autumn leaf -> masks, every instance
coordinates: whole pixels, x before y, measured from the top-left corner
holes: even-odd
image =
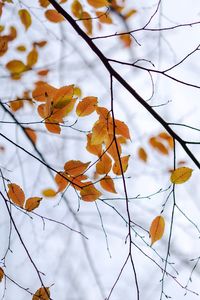
[[[132,39],[130,35],[131,34],[122,34],[124,35],[120,35],[120,39],[123,43],[125,47],[129,48],[130,47],[132,43]]]
[[[12,184],[8,184],[8,195],[11,200],[17,205],[21,207],[23,207],[25,200],[25,195],[23,191],[20,186],[14,183],[10,183]]]
[[[81,4],[78,0],[74,0],[71,5],[71,10],[73,15],[78,19],[80,19],[82,17],[83,9],[82,5]]]
[[[0,56],[2,56],[7,52],[8,48],[8,42],[9,40],[7,36],[0,36]]]
[[[168,133],[164,132],[160,132],[162,133],[159,133],[158,137],[164,140],[166,140],[170,148],[173,149],[174,147],[174,141],[172,137],[172,135],[171,137]]]
[[[46,102],[47,98],[53,98],[53,96],[56,92],[58,90],[54,87],[44,82],[43,83],[37,86],[36,87],[33,91],[32,93],[32,97],[37,101],[44,102]]]
[[[55,134],[60,134],[61,130],[60,126],[57,120],[55,120],[52,118],[47,118],[45,121],[45,125],[48,131]]]
[[[82,198],[82,200],[89,202],[95,201],[96,200],[102,195],[100,191],[99,191],[94,187],[95,186],[91,184],[91,185],[84,187],[81,189],[80,194]]]
[[[34,295],[33,294],[32,300],[49,300],[50,298],[50,291],[48,287],[42,287],[38,289]]]
[[[24,25],[26,30],[31,26],[32,22],[31,16],[29,12],[25,9],[22,9],[18,11],[19,16],[22,23]]]
[[[27,127],[27,128],[24,129],[26,133],[32,141],[34,144],[35,144],[37,140],[37,136],[35,131],[32,129]]]
[[[79,117],[83,117],[88,115],[94,112],[97,106],[97,97],[93,97],[91,95],[90,97],[86,97],[82,99],[83,100],[79,102],[76,109],[76,113]]]
[[[14,101],[10,101],[9,104],[10,107],[12,111],[16,112],[17,111],[21,108],[22,108],[24,104],[23,100],[12,100]]]
[[[54,108],[61,109],[67,105],[69,103],[73,96],[74,92],[74,85],[69,85],[71,86],[66,86],[62,87],[56,91],[53,97],[54,107]]]
[[[1,282],[4,276],[4,271],[0,266],[0,282]]]
[[[137,10],[136,9],[132,9],[128,11],[124,16],[125,20],[126,20],[137,13]]]
[[[97,121],[94,125],[92,129],[91,144],[94,145],[98,145],[103,143],[106,139],[108,134],[105,122],[103,121]]]
[[[187,167],[182,167],[178,168],[173,171],[172,172],[170,179],[173,184],[180,184],[184,183],[189,180],[192,174],[193,170]]]
[[[93,26],[92,25],[92,20],[91,16],[88,12],[84,11],[83,11],[82,15],[82,19],[81,17],[84,26],[88,35],[92,35]]]
[[[55,10],[53,9],[48,9],[50,10],[46,10],[45,13],[46,18],[51,22],[56,23],[58,23],[64,21],[65,19],[62,15]]]
[[[58,187],[57,193],[60,192],[61,192],[68,186],[69,182],[69,180],[67,180],[67,176],[64,172],[61,172],[57,173],[55,177],[55,181]]]
[[[17,51],[21,52],[25,52],[26,51],[26,47],[24,45],[20,45],[16,47]]]
[[[107,138],[106,142],[106,146],[107,154],[108,152],[115,161],[119,160],[118,159],[118,156],[121,155],[122,150],[118,137],[116,141],[113,139],[113,135],[111,135]]]
[[[92,135],[91,133],[87,135],[87,143],[86,147],[87,151],[99,157],[100,155],[101,157],[102,151],[102,146],[101,144],[95,145],[94,145],[91,143]]]
[[[38,53],[36,48],[33,48],[29,53],[27,56],[27,66],[30,68],[36,64],[38,59]]]
[[[109,192],[113,193],[117,193],[115,189],[114,183],[113,179],[109,176],[108,175],[106,176],[102,179],[100,180],[100,184],[103,189]]]
[[[96,172],[101,175],[104,174],[108,174],[110,172],[112,165],[112,161],[110,157],[105,153],[103,155],[97,163],[96,166]]]
[[[95,8],[100,8],[106,6],[110,5],[109,4],[109,1],[105,0],[87,0],[88,4],[94,7]]]
[[[39,0],[40,6],[44,8],[48,7],[50,4],[51,3],[47,0]]]
[[[46,189],[42,191],[43,196],[47,197],[48,198],[55,197],[57,194],[57,192],[50,188],[48,189]]]
[[[17,73],[21,73],[26,70],[26,66],[25,65],[22,61],[18,60],[13,60],[9,61],[6,65],[6,67],[10,72],[12,74]]]
[[[165,221],[163,217],[161,216],[157,216],[152,222],[150,228],[151,245],[157,241],[161,239],[164,233],[165,225]]]
[[[98,18],[99,22],[103,23],[104,24],[112,24],[112,19],[108,14],[107,12],[98,11],[97,10],[96,15]]]
[[[35,209],[39,206],[40,202],[42,199],[41,197],[31,197],[27,199],[25,205],[25,209],[29,212],[34,210]]]
[[[84,163],[78,160],[71,160],[67,162],[66,162],[64,166],[64,168],[65,172],[71,176],[78,176],[84,173],[88,167],[90,163],[91,162]]]
[[[151,137],[149,140],[149,144],[152,145],[150,146],[164,155],[168,155],[169,153],[169,152],[165,145],[159,141],[156,137]]]
[[[148,157],[147,154],[147,153],[143,147],[140,147],[138,150],[138,156],[140,159],[141,160],[145,162],[147,162]]]
[[[119,158],[117,161],[116,160],[113,166],[113,173],[117,175],[122,175],[122,170],[124,174],[125,173],[128,167],[128,163],[130,156],[131,155],[126,155],[128,156],[121,157],[119,162]],[[120,161],[121,161],[122,169],[121,171]]]

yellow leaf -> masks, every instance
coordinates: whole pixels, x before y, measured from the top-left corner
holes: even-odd
[[[76,18],[80,19],[82,17],[83,9],[82,5],[81,4],[78,0],[74,0],[71,5],[71,9],[72,13]]]
[[[31,128],[28,128],[28,127],[24,129],[26,133],[32,141],[34,144],[35,144],[37,140],[37,136],[35,131]]]
[[[19,45],[19,47],[18,45],[16,49],[21,52],[25,52],[26,51],[26,47],[23,45]]]
[[[71,160],[67,162],[66,162],[64,166],[64,169],[67,174],[71,176],[78,176],[84,173],[88,167],[90,163],[91,162],[84,163],[78,160]]]
[[[88,35],[92,35],[93,26],[92,25],[92,20],[91,16],[88,12],[84,11],[83,11],[82,15],[82,19],[81,17],[84,26]]]
[[[79,117],[83,117],[88,115],[94,112],[97,106],[98,100],[97,102],[97,97],[95,97],[89,96],[91,97],[86,97],[82,99],[83,100],[79,102],[76,109],[76,113]]]
[[[95,186],[91,184],[90,186],[83,187],[80,192],[80,194],[82,198],[82,200],[89,202],[95,201],[96,200],[102,195],[100,191],[99,191],[94,187]]]
[[[123,173],[125,173],[128,167],[128,163],[130,156],[130,155],[127,156],[121,157],[119,162],[119,158],[117,161],[116,160],[113,166],[113,173],[117,175],[122,175],[122,172],[123,170]],[[122,170],[121,172],[121,170],[120,162],[121,160]]]
[[[109,6],[109,1],[105,0],[87,0],[88,4],[94,7],[95,8],[100,8],[105,6]]]
[[[87,135],[87,143],[86,147],[87,151],[93,154],[99,156],[97,157],[101,156],[102,152],[102,146],[101,144],[97,145],[92,145],[91,142],[92,135],[91,133]]]
[[[0,25],[0,33],[4,31],[3,30],[5,29],[5,26],[4,25]]]
[[[19,16],[22,23],[24,25],[26,30],[31,26],[32,22],[31,16],[29,12],[25,9],[22,9],[18,11]]]
[[[104,143],[108,135],[107,129],[106,125],[104,121],[97,121],[94,125],[92,129],[91,144],[92,145],[98,145]]]
[[[19,74],[23,72],[24,70],[25,72],[26,67],[24,63],[22,61],[18,60],[12,60],[6,64],[6,68],[10,71],[11,74],[19,73]]]
[[[27,66],[30,68],[37,63],[38,57],[38,53],[36,49],[37,48],[33,48],[29,53],[27,56]]]
[[[23,207],[25,200],[25,195],[23,191],[20,186],[14,183],[10,183],[12,184],[8,184],[8,195],[11,200],[17,205],[21,207]]]
[[[50,188],[48,189],[46,189],[42,191],[43,196],[51,198],[51,197],[55,197],[57,193],[55,193],[57,192]]]
[[[45,14],[46,17],[50,22],[57,23],[61,22],[65,20],[63,16],[55,10],[54,9],[50,9],[46,11]]]
[[[98,18],[99,22],[106,24],[112,24],[112,19],[108,14],[107,12],[99,11],[98,12],[97,10],[96,15]]]
[[[117,193],[115,189],[114,182],[110,176],[105,176],[104,178],[100,180],[100,184],[103,189],[109,192],[113,193]]]
[[[48,287],[42,287],[38,289],[34,295],[33,294],[32,300],[49,300],[50,298],[50,291]]]
[[[25,205],[25,209],[29,212],[34,210],[35,209],[39,206],[40,202],[42,199],[41,197],[31,197],[27,199]]]
[[[0,266],[0,282],[1,282],[4,276],[4,271]]]
[[[165,221],[163,217],[161,216],[157,216],[152,222],[150,228],[151,245],[157,241],[161,239],[164,233],[165,225]]]
[[[96,172],[101,175],[104,174],[108,174],[110,172],[112,165],[112,161],[110,157],[105,153],[103,155],[97,163],[96,166]]]
[[[181,184],[187,181],[188,181],[192,174],[193,170],[187,167],[181,167],[179,168],[174,170],[171,175],[170,179],[173,184]]]
[[[138,155],[140,159],[141,160],[145,162],[147,162],[147,158],[148,158],[147,154],[144,148],[142,147],[141,146],[138,150]]]
[[[138,10],[132,9],[128,11],[124,16],[125,20],[126,20],[138,12],[136,11]]]

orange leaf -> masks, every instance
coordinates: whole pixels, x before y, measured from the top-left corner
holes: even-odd
[[[73,96],[74,90],[74,85],[69,85],[71,86],[65,86],[58,89],[54,95],[53,99],[54,105],[55,108],[60,109],[67,105],[69,103]]]
[[[61,130],[59,123],[55,120],[51,118],[47,118],[45,121],[45,125],[48,131],[56,134],[60,134]]]
[[[46,11],[45,10],[45,15],[46,17],[50,22],[57,23],[61,22],[65,20],[63,16],[55,10],[54,9],[50,9]]]
[[[115,125],[115,133],[124,137],[127,139],[130,139],[130,135],[128,126],[123,122],[119,120],[116,120],[114,121]],[[109,125],[111,125],[109,129],[109,133],[112,134],[113,134],[113,120],[110,120]]]
[[[49,6],[50,4],[51,3],[47,0],[39,0],[40,6],[44,7],[45,8]]]
[[[71,160],[67,162],[66,162],[64,166],[64,169],[66,173],[72,176],[78,176],[84,173],[85,171],[88,167],[90,163],[91,162],[84,163],[78,160]]]
[[[132,9],[128,11],[124,16],[125,20],[126,20],[138,12],[136,11],[138,10]]]
[[[140,159],[141,160],[145,162],[147,162],[147,158],[148,158],[147,154],[144,148],[142,147],[141,146],[138,150],[138,155]]]
[[[46,189],[42,191],[43,196],[51,198],[51,197],[55,197],[57,193],[55,193],[57,192],[50,188],[48,189]]]
[[[87,143],[86,147],[87,151],[95,155],[100,156],[102,153],[102,146],[101,144],[97,145],[92,145],[91,142],[92,135],[91,133],[87,135]]]
[[[164,155],[168,155],[169,153],[169,152],[165,145],[159,141],[158,141],[156,137],[153,137],[149,139],[149,143],[154,149],[158,151]]]
[[[36,42],[33,43],[33,46],[37,46],[41,48],[45,46],[47,43],[47,41],[43,40],[42,41]]]
[[[21,72],[25,71],[26,67],[24,63],[22,61],[18,60],[13,60],[9,61],[6,65],[6,67],[10,72],[11,74],[18,73],[23,73]]]
[[[182,167],[175,169],[172,173],[170,179],[173,184],[180,184],[184,183],[189,180],[192,174],[193,170],[187,167]]]
[[[105,176],[104,178],[100,180],[100,184],[103,189],[109,192],[113,193],[117,193],[115,189],[114,182],[110,176]]]
[[[166,140],[169,145],[169,146],[172,150],[174,147],[174,143],[173,139],[169,134],[165,132],[161,132],[158,136],[159,137],[162,139]]]
[[[91,144],[94,145],[98,145],[103,143],[106,139],[108,134],[107,129],[105,122],[101,121],[97,121],[94,125],[92,129]]]
[[[32,93],[32,97],[37,101],[44,102],[46,101],[48,97],[50,97],[52,98],[55,93],[56,93],[57,89],[50,85],[44,82],[43,83],[37,86],[36,87],[33,91]]]
[[[24,103],[23,100],[13,100],[15,101],[11,101],[10,100],[9,105],[12,111],[14,111],[14,112],[18,110],[23,107]]]
[[[20,186],[14,183],[10,183],[12,184],[8,184],[8,189],[9,187],[8,194],[9,198],[17,205],[21,207],[23,207],[25,200],[25,195],[23,191]]]
[[[120,158],[122,166],[122,172],[121,169],[119,158],[117,161],[116,160],[113,166],[113,173],[117,175],[121,175],[123,170],[123,173],[125,173],[128,167],[128,163],[130,156],[131,155],[128,155]]]
[[[35,144],[37,140],[37,136],[35,131],[32,129],[27,127],[27,128],[24,129],[26,133],[32,141],[34,144]]]
[[[106,142],[106,144],[107,154],[108,152],[115,161],[119,160],[118,159],[118,156],[121,155],[122,150],[121,147],[120,143],[117,138],[116,143],[112,136],[109,136],[109,137]]]
[[[43,199],[40,197],[31,197],[26,200],[25,208],[28,212],[32,211],[38,207],[40,203],[40,201]]]
[[[29,53],[27,56],[27,66],[30,68],[37,63],[38,57],[38,53],[36,49],[37,48],[33,48]]]
[[[1,282],[4,276],[4,271],[0,266],[0,282]]]
[[[31,16],[29,12],[25,9],[22,9],[18,11],[18,14],[22,23],[25,27],[26,30],[31,26],[32,22]]]
[[[157,216],[152,222],[150,228],[151,245],[157,241],[161,239],[164,233],[165,225],[165,221],[163,217],[161,216]]]
[[[76,109],[76,114],[80,117],[86,116],[94,112],[97,106],[97,97],[95,97],[89,96],[91,97],[86,97],[82,99],[83,100],[79,102]]]
[[[37,74],[41,76],[46,76],[48,74],[49,70],[48,69],[44,69],[37,72]]]
[[[105,6],[109,6],[109,1],[105,0],[87,0],[88,4],[94,7],[95,8],[100,8]]]
[[[97,10],[96,15],[98,18],[99,22],[106,24],[112,24],[112,19],[108,14],[107,12],[98,11]]]
[[[50,291],[48,287],[43,287],[39,288],[33,296],[32,300],[49,300],[50,298]]]
[[[90,186],[83,187],[81,191],[80,190],[80,194],[82,198],[82,200],[89,202],[95,201],[96,200],[102,195],[101,192],[96,189],[92,183]]]
[[[17,36],[17,31],[15,27],[13,26],[10,27],[10,32],[8,36],[7,36],[9,41],[13,41]]]
[[[110,116],[110,113],[107,108],[103,107],[98,107],[97,106],[96,111],[99,116],[99,120],[104,120],[105,122],[106,123],[107,123]]]
[[[92,24],[92,20],[91,16],[88,12],[84,11],[83,11],[82,15],[82,19],[81,17],[84,26],[86,30],[88,35],[92,35],[92,31],[93,27]]]
[[[129,34],[125,34],[120,36],[120,40],[123,42],[124,46],[128,48],[129,47],[130,47],[132,43],[132,39],[130,35]]]
[[[103,155],[97,163],[96,166],[96,172],[101,175],[104,174],[108,174],[110,172],[112,165],[112,161],[110,157],[105,153]]]
[[[58,172],[60,173],[57,173],[55,177],[55,181],[58,186],[58,191],[56,192],[60,192],[62,191],[68,186],[69,182],[67,179],[67,175],[63,172]]]
[[[9,42],[8,36],[0,36],[0,56],[2,56],[7,52],[8,48],[8,40]]]
[[[74,0],[72,4],[71,5],[71,9],[72,13],[76,18],[80,19],[82,17],[83,9],[82,5],[81,4],[78,0]]]

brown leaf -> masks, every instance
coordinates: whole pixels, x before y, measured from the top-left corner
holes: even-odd
[[[25,195],[23,191],[20,186],[14,183],[10,183],[12,184],[8,184],[8,195],[9,197],[13,202],[14,203],[19,206],[23,208],[23,207],[25,200]]]

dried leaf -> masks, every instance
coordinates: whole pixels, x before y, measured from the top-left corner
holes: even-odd
[[[45,125],[48,131],[56,134],[60,134],[61,130],[60,126],[57,120],[55,120],[52,118],[47,118],[45,121]]]
[[[57,192],[61,192],[62,191],[68,186],[69,182],[67,179],[68,178],[66,174],[64,172],[60,172],[58,173],[57,173],[55,177],[55,181],[58,187],[58,188]]]
[[[25,27],[26,30],[31,26],[32,22],[31,16],[29,12],[25,9],[22,9],[18,11],[18,14],[22,23]]]
[[[97,145],[101,144],[105,141],[106,141],[108,134],[106,125],[104,121],[97,121],[94,125],[92,129],[91,144],[93,145]]]
[[[175,169],[172,173],[170,179],[173,184],[180,184],[184,183],[189,180],[192,174],[193,170],[187,167],[182,167]]]
[[[82,15],[82,19],[81,17],[84,26],[86,30],[86,32],[88,35],[92,35],[93,26],[92,25],[92,20],[91,16],[88,12],[84,11],[83,11]]]
[[[119,159],[116,161],[115,162],[113,166],[113,173],[117,175],[122,175],[122,172],[123,170],[123,173],[125,173],[128,167],[128,163],[130,156],[131,155],[128,155],[120,158],[122,167],[122,171],[121,172],[121,168]]]
[[[147,154],[147,153],[143,147],[140,147],[138,150],[138,156],[140,159],[141,160],[145,162],[147,162],[148,157]]]
[[[112,165],[112,161],[110,157],[105,153],[103,155],[97,163],[96,166],[96,172],[101,175],[106,174],[108,174],[110,172]]]
[[[25,195],[23,191],[20,186],[14,183],[10,183],[12,184],[8,184],[8,195],[11,200],[17,205],[21,207],[23,207],[25,200]]]
[[[53,9],[48,9],[50,10],[45,11],[45,15],[46,17],[50,22],[57,23],[64,21],[65,19],[62,15],[55,10]]]
[[[53,98],[53,95],[56,93],[57,89],[50,85],[44,82],[43,83],[37,86],[36,87],[33,91],[32,93],[32,97],[37,101],[44,102],[46,102],[47,98]]]
[[[74,0],[71,5],[71,10],[73,15],[78,19],[80,19],[82,17],[83,9],[82,5],[81,4],[78,0]]]
[[[79,117],[83,117],[88,115],[94,112],[97,106],[98,100],[97,102],[97,97],[95,97],[89,96],[91,97],[86,97],[82,99],[83,100],[79,102],[76,109],[76,113]]]
[[[2,56],[7,52],[8,48],[8,40],[9,42],[8,36],[0,36],[0,56]]]
[[[113,179],[109,176],[105,176],[104,178],[100,180],[100,184],[103,189],[109,192],[113,193],[117,193],[115,189],[114,183]]]
[[[157,241],[161,239],[164,233],[165,225],[165,221],[163,217],[161,216],[157,216],[152,222],[150,228],[151,245]]]
[[[10,61],[6,64],[6,68],[10,71],[11,74],[19,73],[19,74],[26,70],[26,66],[25,65],[22,61],[18,60],[12,60]]]
[[[95,201],[96,200],[102,195],[101,192],[96,189],[92,183],[91,185],[84,187],[81,189],[80,194],[82,198],[82,200],[89,202]]]
[[[24,103],[24,101],[22,100],[13,100],[15,101],[11,101],[10,100],[9,105],[12,111],[16,112],[17,111],[21,108],[23,107]]]
[[[66,162],[64,166],[64,168],[65,172],[71,176],[78,176],[84,173],[88,167],[90,163],[91,162],[84,163],[78,160],[71,160],[67,162]]]
[[[51,3],[47,0],[39,0],[40,6],[44,8],[48,7],[50,4]]]
[[[43,287],[39,288],[33,296],[32,300],[49,300],[50,298],[50,291],[48,287]]]
[[[41,197],[31,197],[27,199],[25,205],[25,209],[29,212],[34,210],[35,209],[39,206],[40,202],[42,199]]]
[[[107,12],[98,11],[97,10],[96,15],[98,18],[99,22],[103,23],[104,24],[112,24],[113,22],[112,23],[112,18],[109,16]]]
[[[87,135],[87,143],[86,147],[87,151],[93,154],[99,156],[97,157],[101,156],[102,152],[102,146],[101,144],[97,145],[92,145],[91,143],[92,135],[91,133]]]

